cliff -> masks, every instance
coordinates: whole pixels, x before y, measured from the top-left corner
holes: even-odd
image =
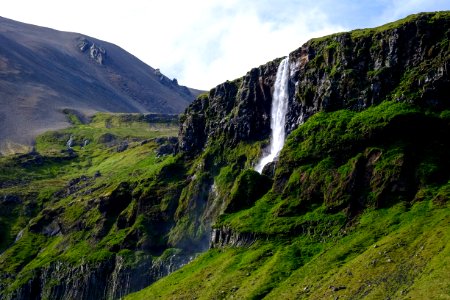
[[[317,112],[331,112],[345,109],[358,112],[386,101],[414,104],[421,109],[439,112],[448,109],[449,79],[448,69],[450,61],[449,32],[450,23],[447,12],[414,15],[402,20],[377,28],[352,31],[312,40],[290,54],[289,102],[286,126],[287,133],[291,132]],[[221,213],[225,211],[234,179],[228,182],[221,178],[229,176],[236,178],[242,169],[254,167],[270,134],[270,112],[274,82],[280,58],[250,71],[243,77],[220,85],[200,97],[190,105],[180,119],[179,150],[188,157],[196,157],[196,173],[202,176],[189,184],[191,190],[204,190],[204,193],[187,194],[185,207],[196,207],[197,220],[193,223],[188,219],[183,223],[205,228],[201,234],[203,241],[209,233],[207,229]],[[208,191],[213,185],[217,195],[213,197]],[[189,216],[190,212],[180,211],[180,215]],[[282,182],[278,177],[275,187]]]
[[[177,211],[175,230],[192,241],[202,241],[210,234],[210,250],[188,265],[129,298],[154,297],[181,299],[189,296],[201,299],[253,298],[257,299],[390,298],[402,299],[428,297],[436,298],[444,295],[448,284],[441,284],[446,272],[449,236],[441,233],[450,221],[449,200],[450,161],[447,154],[449,147],[449,96],[450,16],[448,12],[418,14],[378,28],[352,31],[312,40],[290,54],[289,107],[286,130],[290,133],[278,160],[260,175],[252,170],[267,143],[270,132],[270,104],[279,59],[254,69],[241,78],[218,86],[196,100],[180,119],[179,148],[184,157],[192,163],[191,178],[182,201],[183,209]],[[181,241],[179,234],[172,236],[171,242]],[[199,231],[189,231],[190,227],[203,229]]]
[[[286,128],[290,132],[318,111],[333,111],[344,109],[359,111],[387,100],[403,101],[438,110],[448,109],[449,75],[449,22],[446,12],[433,14],[420,14],[373,29],[356,30],[311,40],[288,55],[291,68],[289,84],[290,98],[288,117]],[[270,107],[277,67],[280,60],[277,59],[247,73],[244,77],[231,82],[224,83],[211,90],[209,94],[199,98],[187,110],[183,118],[179,137],[181,150],[188,152],[201,150],[208,142],[223,136],[226,144],[235,145],[240,141],[255,141],[268,138],[270,131]]]

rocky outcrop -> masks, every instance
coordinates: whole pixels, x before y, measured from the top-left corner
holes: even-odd
[[[170,137],[166,138],[158,138],[154,141],[158,144],[158,148],[154,151],[156,152],[158,157],[159,157],[172,154],[176,154],[178,142],[178,139],[175,137]]]
[[[18,300],[33,299],[78,299],[82,300],[97,299],[120,299],[129,293],[137,291],[149,285],[160,278],[166,276],[188,262],[190,258],[176,255],[170,255],[162,259],[153,260],[151,256],[145,255],[141,257],[126,257],[118,255],[110,259],[95,263],[82,262],[78,265],[73,265],[63,262],[54,263],[49,266],[36,270],[30,280],[25,284],[10,294],[3,294],[1,299],[14,299]]]
[[[0,204],[5,205],[13,204],[18,204],[22,203],[21,198],[15,195],[11,195],[7,194],[8,195],[0,195]]]
[[[295,83],[294,100],[296,104],[290,109],[287,127],[292,128],[319,110],[332,111],[340,109],[362,110],[386,99],[415,102],[420,105],[441,109],[449,106],[445,100],[450,90],[450,79],[447,71],[450,66],[450,60],[448,43],[450,22],[447,18],[438,18],[433,14],[422,14],[400,22],[398,26],[388,25],[372,30],[361,30],[333,35],[327,38],[312,40],[290,54],[290,60],[293,67],[291,71],[291,80]]]
[[[267,64],[251,70],[244,77],[232,82],[228,81],[211,90],[208,95],[202,95],[187,109],[181,120],[179,144],[182,151],[192,154],[199,151],[204,147],[208,139],[216,139],[223,137],[224,144],[231,147],[241,141],[259,140],[267,137],[270,132],[270,110],[272,99],[273,87],[279,60],[275,60]]]
[[[116,148],[116,152],[122,152],[126,150],[127,150],[129,145],[127,141],[122,141]]]
[[[105,49],[94,44],[92,44],[90,48],[90,55],[91,59],[95,60],[98,64],[102,65],[104,60],[106,57],[106,51]]]
[[[106,51],[103,47],[99,46],[85,38],[80,38],[77,45],[78,49],[83,53],[89,50],[89,57],[96,62],[102,66],[106,57]]]
[[[288,56],[291,66],[289,88],[290,100],[286,126],[288,133],[316,112],[342,109],[361,110],[387,99],[414,102],[421,105],[441,110],[450,106],[446,100],[450,91],[450,52],[449,48],[450,20],[445,17],[439,17],[439,13],[427,13],[409,17],[394,24],[390,24],[377,28],[336,34],[323,38],[311,40]],[[211,90],[207,96],[199,97],[186,111],[181,120],[179,143],[181,152],[200,151],[209,141],[224,137],[224,144],[235,145],[240,141],[262,140],[269,138],[270,128],[270,112],[273,85],[279,61],[277,59],[247,73],[244,77],[234,81],[224,83]]]
[[[214,228],[211,233],[210,248],[236,247],[247,247],[251,245],[258,239],[258,235],[254,233],[246,233],[238,232],[226,227],[220,228]]]
[[[178,83],[178,81],[176,78],[170,79],[162,73],[161,73],[160,69],[155,69],[154,73],[158,78],[161,83],[166,86],[170,88],[177,89],[180,93],[188,95],[191,95],[190,89],[184,86],[180,86]]]

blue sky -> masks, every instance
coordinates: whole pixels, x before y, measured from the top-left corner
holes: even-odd
[[[283,56],[299,47],[310,38],[323,36],[327,34],[359,28],[373,27],[405,17],[410,14],[425,11],[450,10],[450,0],[238,0],[121,0],[99,1],[16,0],[3,3],[0,15],[7,18],[66,31],[78,32],[115,43],[133,54],[154,68],[158,68],[170,78],[177,78],[181,84],[201,89],[209,89],[226,80],[231,80],[241,76],[251,69],[277,57]]]

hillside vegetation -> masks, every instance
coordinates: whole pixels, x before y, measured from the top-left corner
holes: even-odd
[[[372,299],[443,299],[448,296],[450,285],[448,281],[449,267],[450,235],[448,229],[450,222],[450,161],[448,157],[450,125],[449,110],[438,114],[423,111],[416,106],[404,103],[386,102],[361,112],[343,110],[330,113],[318,113],[290,135],[279,161],[272,188],[250,208],[222,215],[214,227],[254,237],[244,248],[231,244],[212,249],[185,267],[162,279],[144,291],[129,296],[129,299],[302,299],[322,299],[326,298],[353,299],[365,298]]]
[[[137,231],[147,231],[146,224],[153,215],[141,207],[136,211],[138,201],[130,198],[132,194],[143,194],[152,186],[157,185],[164,173],[176,162],[173,137],[178,133],[178,117],[168,115],[112,114],[96,114],[88,124],[83,124],[75,115],[67,114],[74,126],[64,130],[49,132],[38,137],[34,153],[0,158],[0,223],[1,227],[0,250],[1,298],[27,298],[42,294],[46,298],[63,297],[65,292],[72,298],[89,295],[76,290],[82,268],[92,268],[102,279],[96,280],[106,284],[116,260],[120,257],[122,272],[128,265],[133,266],[139,263],[152,263],[153,257],[160,257],[164,249],[160,249],[157,241],[148,241],[159,236],[155,231],[143,235],[148,236],[138,241],[133,235]],[[151,254],[144,251],[129,252],[126,248],[125,243],[151,243],[147,247],[152,249]],[[110,291],[112,298],[124,294],[126,290],[121,291],[116,288]],[[155,279],[166,271],[157,269],[153,272]],[[152,277],[148,271],[141,276],[148,276],[145,282],[150,282]],[[176,185],[177,177],[170,177],[169,181]],[[39,277],[44,273],[52,274],[49,278]],[[67,144],[69,139],[73,140],[70,149]],[[22,287],[21,293],[17,294],[17,289]],[[137,282],[139,288],[143,283]],[[116,278],[118,285],[121,280]],[[69,274],[75,272],[74,277]]]
[[[269,136],[271,92],[279,59],[254,69],[240,79],[220,85],[193,103],[181,119],[180,147],[186,154],[197,153],[197,171],[213,189],[207,198],[206,215],[217,212],[210,238],[210,250],[188,265],[140,292],[130,295],[128,299],[328,299],[446,299],[450,293],[448,278],[450,172],[449,145],[449,78],[447,70],[450,66],[450,12],[438,12],[415,15],[377,28],[353,31],[311,40],[289,55],[291,69],[289,85],[290,99],[286,128],[290,134],[278,160],[260,175],[252,170]]]
[[[70,128],[46,133],[38,137],[34,152],[0,159],[0,298],[12,299],[254,299],[447,299],[450,294],[450,155],[450,76],[450,12],[420,14],[377,28],[337,34],[309,41],[289,55],[290,73],[288,84],[289,106],[286,122],[288,137],[279,157],[259,174],[253,170],[269,141],[272,94],[279,58],[251,70],[241,78],[221,84],[196,99],[180,117],[155,115],[99,114],[86,123],[70,110],[65,113],[74,125]]]

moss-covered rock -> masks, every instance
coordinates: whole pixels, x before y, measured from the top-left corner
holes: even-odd
[[[244,170],[239,176],[236,180],[230,194],[228,202],[226,205],[225,213],[232,213],[244,209],[251,207],[255,201],[262,197],[272,186],[272,181],[267,176],[259,174],[259,173],[253,170]]]

